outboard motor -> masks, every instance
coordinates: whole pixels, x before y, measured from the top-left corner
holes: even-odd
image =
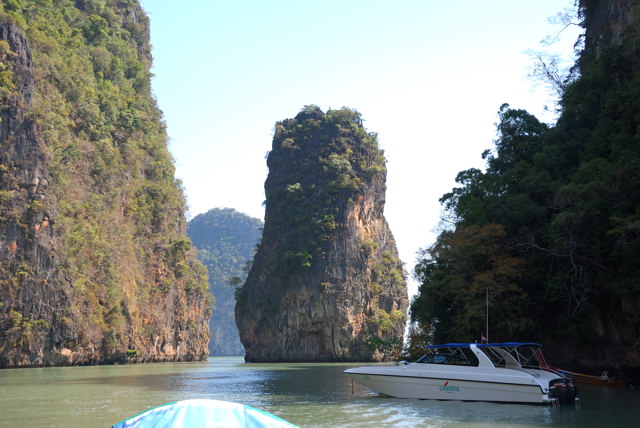
[[[566,377],[552,380],[549,385],[549,395],[554,398],[557,398],[560,405],[570,404],[574,404],[576,397],[577,393],[577,389],[574,382],[572,377]]]

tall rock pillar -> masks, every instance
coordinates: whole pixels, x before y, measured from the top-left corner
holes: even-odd
[[[365,132],[359,112],[349,109],[331,110],[324,114],[317,106],[307,106],[294,118],[277,123],[271,152],[268,157],[269,174],[265,183],[266,207],[263,236],[244,286],[237,293],[236,320],[248,362],[305,361],[360,361],[385,359],[388,348],[401,343],[408,304],[406,282],[393,236],[384,217],[386,168],[383,152],[378,148],[376,134]]]

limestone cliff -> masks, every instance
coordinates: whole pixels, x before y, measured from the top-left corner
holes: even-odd
[[[128,361],[196,360],[206,357],[209,334],[210,296],[206,291],[206,270],[197,262],[186,238],[185,203],[166,145],[166,135],[159,111],[150,93],[149,69],[151,60],[147,18],[136,1],[79,1],[47,2],[43,1],[0,2],[0,367],[88,364]]]
[[[407,303],[406,283],[393,236],[384,217],[386,168],[383,153],[378,147],[376,135],[365,131],[359,113],[349,109],[331,110],[325,114],[316,106],[306,106],[296,117],[276,124],[272,150],[268,157],[269,174],[265,184],[266,208],[263,236],[244,286],[237,294],[236,319],[248,361],[359,361],[383,359],[388,346],[401,340],[404,328]]]
[[[627,48],[633,45],[633,49],[637,49],[638,28],[640,24],[640,1],[636,0],[581,0],[580,5],[585,31],[585,43],[584,50],[581,54],[580,64],[583,68],[592,61],[600,57],[601,52],[609,47],[627,45]]]

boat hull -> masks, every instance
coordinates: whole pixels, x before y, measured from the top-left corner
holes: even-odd
[[[446,377],[430,377],[426,375],[404,375],[400,376],[369,373],[357,373],[354,368],[344,372],[356,382],[383,395],[399,398],[474,401],[481,401],[515,403],[548,404],[553,401],[542,389],[538,384],[523,384],[465,380]]]

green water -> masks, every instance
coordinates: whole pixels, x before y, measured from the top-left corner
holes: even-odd
[[[155,406],[182,399],[205,398],[243,403],[275,414],[301,427],[372,427],[376,426],[405,427],[640,427],[640,390],[625,388],[609,388],[586,386],[580,388],[581,406],[556,408],[541,406],[382,398],[355,385],[341,372],[354,364],[245,364],[241,358],[211,358],[205,363],[173,363],[86,367],[0,370],[0,427],[105,427]]]

